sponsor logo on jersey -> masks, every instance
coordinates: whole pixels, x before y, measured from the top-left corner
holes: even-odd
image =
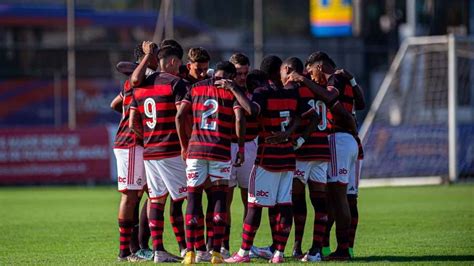
[[[230,169],[232,168],[229,167],[223,167],[225,168],[221,168],[220,172],[223,173],[230,173]]]
[[[126,178],[125,177],[121,177],[119,176],[118,178],[118,182],[121,183],[126,183]]]
[[[305,171],[302,171],[298,169],[295,171],[294,172],[294,176],[299,177],[304,177],[305,173]]]
[[[136,182],[138,186],[139,185],[142,185],[142,179],[140,178],[138,178]]]
[[[347,175],[348,174],[348,170],[344,168],[341,169],[340,168],[338,173],[341,175]]]
[[[256,194],[257,197],[267,197],[267,198],[269,197],[269,193],[268,191],[258,190]]]
[[[194,179],[198,178],[198,172],[193,172],[195,173],[188,173],[187,175],[187,179]]]

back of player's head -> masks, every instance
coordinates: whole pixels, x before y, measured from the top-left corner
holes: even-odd
[[[269,76],[275,75],[275,74],[279,75],[280,68],[282,63],[282,61],[278,56],[272,55],[268,55],[270,56],[266,56],[262,61],[260,66],[260,70],[261,70],[267,74]]]
[[[159,60],[163,59],[167,59],[172,56],[176,57],[181,60],[181,58],[180,56],[182,55],[181,51],[177,47],[169,45],[165,45],[160,48],[158,52],[158,58]]]
[[[296,72],[300,74],[303,73],[304,67],[302,62],[299,58],[295,57],[290,57],[286,59],[285,59],[282,65],[288,66],[291,70]]]
[[[255,69],[255,70],[250,71],[246,79],[246,86],[249,92],[253,92],[254,89],[267,85],[268,81],[268,75],[263,71]]]
[[[178,49],[180,52],[178,57],[182,60],[183,54],[184,56],[184,51],[182,47],[176,40],[172,39],[164,39],[160,44],[160,49],[165,46],[172,46]]]
[[[318,63],[330,66],[333,68],[337,67],[336,66],[335,62],[331,59],[327,53],[320,51],[318,51],[313,53],[306,59],[305,66],[312,65],[316,63]]]
[[[231,62],[227,61],[222,61],[217,63],[215,68],[215,72],[222,71],[226,74],[233,75],[237,74],[236,73],[236,69],[234,65]]]
[[[242,65],[240,66],[249,65],[250,67],[250,61],[248,57],[242,53],[234,53],[229,59],[230,62],[235,65]]]
[[[137,63],[138,61],[138,64],[145,55],[144,52],[142,48],[142,44],[140,43],[141,44],[137,44],[134,49],[134,56]]]
[[[206,63],[210,61],[210,56],[208,52],[204,48],[200,47],[195,47],[197,48],[190,48],[187,55],[189,63]]]

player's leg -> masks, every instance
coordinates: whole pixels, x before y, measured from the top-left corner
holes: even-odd
[[[227,195],[231,170],[231,161],[226,162],[210,161],[209,164],[209,173],[211,184],[211,195],[213,211],[212,221],[213,225],[212,230],[213,230],[212,239],[212,254],[211,263],[223,263],[224,259],[221,253],[221,248],[228,219],[227,206]]]
[[[276,202],[279,207],[278,209],[280,218],[278,222],[276,234],[276,238],[275,252],[271,260],[272,263],[279,263],[283,262],[284,252],[290,233],[292,225],[293,217],[292,197],[291,193],[293,180],[294,171],[290,171],[286,172],[281,172],[279,180],[277,197]]]
[[[179,155],[175,157],[161,159],[157,161],[157,167],[158,173],[169,194],[171,199],[170,208],[170,219],[180,251],[183,253],[186,246],[184,228],[184,222],[182,211],[182,204],[186,196],[187,189],[185,177],[186,173],[184,169],[185,165]],[[178,262],[178,257],[168,252],[164,251],[155,253],[155,263],[168,262]]]
[[[338,244],[336,251],[330,254],[326,259],[333,260],[350,260],[349,247],[349,232],[351,216],[347,196],[347,187],[349,180],[350,170],[355,162],[357,155],[357,144],[352,135],[345,133],[336,133],[329,136],[332,158],[329,169],[331,169],[328,181],[328,190],[330,195],[330,199],[335,211],[336,237]]]
[[[205,188],[204,190],[206,194],[207,198],[207,203],[205,219],[206,235],[206,250],[210,252],[212,249],[213,227],[213,218],[212,220],[214,209],[213,211],[212,201],[213,203],[211,185],[209,181],[206,181]]]
[[[183,263],[186,264],[192,264],[196,262],[195,247],[199,247],[198,251],[206,253],[205,249],[204,232],[204,217],[202,207],[202,201],[203,187],[208,175],[208,164],[206,160],[191,159],[187,159],[186,163],[187,191],[187,199],[188,203],[186,209],[185,221],[186,235],[186,241],[187,251]],[[201,250],[203,246],[205,250]]]
[[[235,186],[232,186],[232,184],[229,184],[226,202],[226,206],[227,218],[226,226],[223,238],[222,246],[221,251],[222,256],[226,259],[226,258],[230,257],[230,251],[229,253],[230,247],[230,236],[232,219],[231,218],[231,208]],[[231,180],[230,183],[232,182]]]
[[[314,161],[309,170],[309,176],[308,185],[310,192],[310,199],[315,213],[313,225],[313,234],[311,247],[305,256],[301,261],[312,262],[322,261],[322,252],[323,240],[328,216],[327,211],[326,185],[327,181],[327,162]]]
[[[132,253],[136,254],[139,250],[140,249],[138,240],[139,228],[139,217],[140,209],[141,193],[139,193],[138,196],[137,202],[134,208],[133,220],[134,224],[132,232],[132,234],[130,242],[130,249]]]
[[[303,256],[301,248],[307,214],[306,198],[305,191],[307,179],[309,175],[308,166],[311,162],[301,161],[296,161],[296,169],[294,173],[292,193],[293,213],[293,217],[295,225],[295,239],[294,243],[292,256],[299,259]]]
[[[362,161],[358,159],[354,165],[355,167],[351,171],[347,193],[347,197],[349,205],[351,216],[351,221],[349,233],[349,252],[352,258],[354,255],[353,251],[358,221],[359,216],[358,211],[358,187],[360,178],[361,164]]]
[[[120,236],[120,240],[119,259],[125,259],[132,254],[130,247],[130,243],[132,235],[132,231],[134,226],[134,208],[138,199],[138,194],[136,190],[127,190],[122,192],[122,194],[119,208],[118,221]]]
[[[145,164],[147,179],[150,192],[148,197],[150,197],[148,218],[152,241],[152,243],[155,260],[161,259],[166,252],[163,243],[164,219],[164,213],[166,202],[169,192],[160,172],[160,160],[146,160]]]
[[[250,176],[249,183],[248,211],[244,220],[242,236],[242,243],[240,249],[231,257],[225,260],[228,263],[240,263],[249,262],[250,258],[249,254],[253,244],[256,233],[260,225],[262,209],[262,206],[270,207],[276,205],[276,200],[278,185],[278,176],[273,176],[275,174],[255,165]]]
[[[122,261],[125,260],[134,261],[141,259],[133,255],[130,249],[130,243],[132,235],[132,231],[135,223],[134,218],[135,207],[139,199],[138,193],[146,183],[143,173],[143,148],[139,146],[135,146],[128,149],[113,149],[117,160],[118,186],[118,190],[122,193],[119,208],[118,217],[118,221],[120,236],[120,243],[118,260]]]
[[[332,228],[334,224],[334,217],[335,213],[334,208],[332,203],[329,199],[330,195],[329,196],[330,191],[326,191],[327,201],[326,200],[328,215],[328,220],[327,220],[324,234],[323,239],[323,244],[322,253],[323,257],[324,257],[328,256],[331,252],[330,245],[330,233]]]

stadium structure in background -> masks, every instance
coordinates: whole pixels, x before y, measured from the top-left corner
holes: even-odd
[[[173,36],[186,48],[203,45],[211,53],[212,63],[227,58],[236,50],[245,53],[256,63],[263,55],[276,54],[284,58],[291,55],[303,58],[315,50],[323,50],[330,54],[339,66],[351,70],[365,90],[368,103],[375,101],[363,127],[367,152],[363,178],[409,177],[410,181],[419,182],[424,180],[412,176],[430,176],[429,182],[439,182],[441,177],[451,176],[451,180],[474,175],[473,111],[474,106],[471,39],[474,31],[474,4],[469,0],[453,1],[417,0],[412,1],[316,0],[299,1],[299,5],[283,0],[254,0],[228,1],[210,0],[140,1],[130,0],[113,3],[101,1],[70,0],[74,11],[74,46],[67,42],[67,7],[63,1],[4,0],[0,9],[0,57],[7,67],[0,68],[0,164],[0,184],[12,184],[11,180],[27,184],[44,182],[81,183],[112,182],[113,173],[105,178],[72,179],[63,175],[64,171],[55,171],[52,179],[11,177],[12,160],[24,159],[25,166],[40,166],[46,169],[52,162],[45,159],[58,160],[53,163],[71,163],[53,154],[46,157],[37,152],[54,136],[73,135],[72,139],[83,139],[82,132],[89,130],[103,141],[97,147],[84,143],[82,160],[87,156],[104,164],[103,145],[109,145],[106,135],[114,132],[119,117],[109,109],[109,103],[117,93],[125,77],[115,71],[114,64],[121,60],[131,60],[133,47],[142,40]],[[14,143],[25,136],[16,135],[19,131],[28,132],[38,142],[34,145],[25,145],[17,152],[11,152]],[[68,46],[75,59],[74,83],[68,77]],[[74,105],[76,130],[66,130],[71,116],[71,101]],[[448,33],[456,34],[454,49],[448,50]],[[408,38],[423,35],[441,35],[445,36],[417,39]],[[67,91],[71,84],[75,85],[75,96]],[[457,95],[449,94],[449,80]],[[91,170],[78,165],[67,169]],[[364,120],[366,112],[358,114],[359,122]],[[451,173],[449,160],[457,162]],[[458,102],[450,105],[449,96]],[[388,180],[394,182],[406,180],[398,178]],[[448,57],[448,51],[454,51],[454,56]],[[455,63],[449,64],[449,58],[454,58]]]

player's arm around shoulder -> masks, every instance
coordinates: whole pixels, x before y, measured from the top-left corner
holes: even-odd
[[[234,96],[240,105],[249,115],[254,116],[258,114],[260,110],[259,109],[254,103],[250,101],[244,91],[243,91],[236,86],[235,85],[233,81],[226,79],[220,79],[222,80],[217,80],[214,85],[218,87],[224,88],[228,90],[233,93]]]
[[[335,73],[342,76],[348,80],[353,90],[354,101],[355,109],[358,110],[362,110],[366,108],[366,104],[364,95],[363,90],[360,86],[355,79],[355,78],[348,70],[344,69],[337,69]]]

